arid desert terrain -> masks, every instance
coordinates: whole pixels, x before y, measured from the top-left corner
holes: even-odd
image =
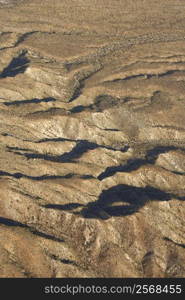
[[[185,56],[185,1],[178,0],[35,0],[0,1],[0,277],[81,277],[85,278],[106,277],[185,277]]]

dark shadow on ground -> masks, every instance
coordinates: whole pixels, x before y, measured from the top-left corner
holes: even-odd
[[[118,217],[125,216],[133,214],[137,212],[149,201],[169,201],[173,197],[184,202],[185,196],[180,197],[149,186],[142,188],[121,184],[108,189],[103,191],[100,195],[97,201],[91,202],[86,205],[78,203],[71,203],[63,205],[57,204],[49,204],[44,206],[45,208],[50,209],[54,209],[61,210],[70,211],[74,214],[82,216],[85,218],[108,219],[111,217]],[[77,208],[81,208],[81,210],[77,212],[73,211]]]
[[[75,174],[71,173],[69,173],[65,175],[48,175],[34,176],[28,175],[21,173],[10,173],[2,171],[0,171],[0,176],[7,176],[12,177],[18,179],[22,178],[26,178],[37,181],[47,180],[64,179],[69,179],[75,176]],[[85,180],[84,176],[86,175],[82,175]]]
[[[118,172],[130,172],[138,169],[142,166],[149,164],[155,164],[155,162],[160,154],[170,152],[168,151],[174,150],[178,150],[185,151],[185,149],[173,146],[167,146],[169,147],[162,146],[158,146],[148,151],[147,152],[145,158],[141,159],[141,158],[130,159],[126,161],[123,165],[107,167],[98,177],[99,180],[102,180],[113,175]],[[182,174],[182,173],[175,171],[170,171],[176,174]]]
[[[86,218],[101,218],[101,211],[106,212],[106,218],[113,216],[123,216],[130,215],[136,212],[145,205],[147,201],[169,201],[173,197],[174,197],[180,200],[185,200],[185,197],[178,197],[155,188],[148,186],[144,188],[131,186],[120,184],[102,192],[96,202],[89,203],[86,208],[82,209],[81,214]],[[114,204],[118,203],[118,205]]]
[[[79,207],[84,207],[85,205],[77,203],[69,203],[67,204],[62,205],[58,204],[48,204],[43,206],[44,208],[48,208],[60,210],[65,210],[63,211],[67,210],[66,211],[75,209]]]
[[[40,237],[41,237],[51,240],[59,242],[64,242],[64,240],[60,238],[53,236],[49,234],[44,233],[34,229],[35,228],[32,228],[27,225],[14,220],[2,217],[0,217],[0,224],[12,227],[20,227],[28,229],[31,233]]]
[[[34,104],[41,103],[46,102],[44,103],[51,102],[55,102],[56,100],[55,98],[49,97],[47,98],[40,99],[36,98],[25,100],[20,100],[8,102],[4,102],[3,104],[7,106],[17,105],[30,104]]]
[[[22,53],[16,57],[12,59],[8,66],[5,68],[4,69],[0,75],[0,78],[13,77],[14,77],[19,74],[25,72],[28,66],[30,61],[26,56],[24,52]]]
[[[16,154],[19,155],[26,157],[28,159],[42,159],[54,162],[66,163],[71,162],[76,162],[75,160],[81,157],[82,155],[90,150],[93,150],[98,148],[102,148],[109,149],[115,151],[127,152],[128,148],[127,146],[119,150],[116,150],[110,147],[96,144],[96,143],[85,141],[87,140],[80,140],[82,141],[78,141],[72,150],[61,155],[54,156],[54,155],[35,153],[22,153],[17,151],[24,151],[20,148],[14,147],[9,147],[8,145],[7,149]]]

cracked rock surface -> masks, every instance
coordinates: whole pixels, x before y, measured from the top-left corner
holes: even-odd
[[[185,269],[185,79],[185,3],[181,0],[128,0],[75,0],[54,0],[10,1],[0,1],[0,205],[0,277],[185,277]]]

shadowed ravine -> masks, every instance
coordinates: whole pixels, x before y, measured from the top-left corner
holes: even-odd
[[[70,211],[79,207],[83,207],[79,214],[86,218],[94,218],[107,219],[114,216],[115,217],[130,215],[135,213],[139,211],[147,202],[152,201],[168,201],[175,197],[177,199],[183,201],[185,200],[185,196],[183,197],[176,196],[172,194],[166,193],[158,189],[153,188],[149,186],[145,188],[139,188],[131,186],[123,185],[118,185],[103,191],[100,195],[97,201],[88,203],[85,207],[81,204],[76,203],[72,203],[63,205],[52,204],[48,204],[44,206],[45,208],[61,210],[68,210]],[[123,203],[120,205],[113,205],[117,203]]]

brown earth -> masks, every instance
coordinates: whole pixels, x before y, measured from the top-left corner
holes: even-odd
[[[185,3],[181,0],[43,0],[27,1],[0,1],[0,204],[0,277],[185,277],[185,201]]]

